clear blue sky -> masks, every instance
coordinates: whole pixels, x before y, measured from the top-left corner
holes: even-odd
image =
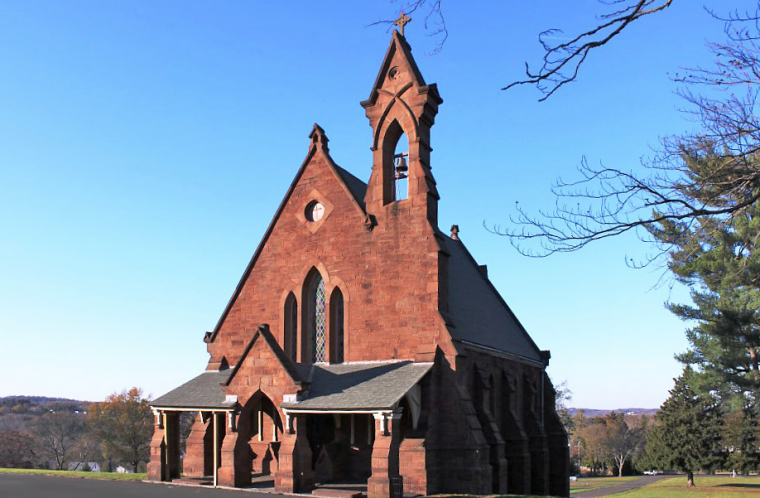
[[[93,400],[135,385],[156,397],[204,370],[207,359],[202,334],[212,329],[308,149],[307,135],[316,121],[327,131],[335,161],[366,181],[371,168],[370,129],[359,102],[368,96],[390,37],[384,27],[365,27],[377,19],[395,17],[400,4],[388,2],[114,1],[46,1],[0,2],[0,396],[19,394],[57,396]],[[580,80],[543,104],[533,89],[498,90],[521,74],[523,63],[540,55],[536,34],[549,27],[572,29],[589,24],[600,7],[594,0],[482,1],[477,8],[444,0],[450,36],[440,54],[430,55],[436,43],[424,34],[420,15],[407,27],[407,37],[427,82],[437,82],[444,101],[433,131],[433,170],[441,192],[440,221],[443,230],[457,222],[463,239],[541,348],[553,351],[549,372],[556,382],[566,381],[574,394],[573,406],[600,408],[660,406],[680,369],[672,355],[685,349],[684,325],[662,308],[665,299],[688,300],[685,290],[654,289],[661,273],[628,269],[624,257],[640,257],[648,250],[633,236],[597,243],[578,253],[534,260],[518,255],[506,239],[487,233],[482,223],[507,225],[515,201],[534,209],[550,206],[549,184],[558,176],[571,177],[584,154],[591,163],[634,169],[661,137],[693,126],[677,110],[682,104],[666,74],[686,65],[708,64],[711,58],[703,42],[722,37],[722,25],[708,17],[698,2],[680,1],[668,12],[645,21],[588,61]]]

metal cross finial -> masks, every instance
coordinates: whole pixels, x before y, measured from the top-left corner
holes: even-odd
[[[392,23],[400,28],[400,33],[403,37],[404,35],[404,29],[405,25],[409,23],[412,19],[411,17],[406,16],[404,12],[402,11],[399,17],[396,21]]]

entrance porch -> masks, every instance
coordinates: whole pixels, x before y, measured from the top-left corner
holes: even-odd
[[[312,493],[316,496],[353,496],[363,492],[369,498],[401,498],[405,487],[400,470],[402,466],[410,472],[408,491],[417,494],[426,494],[424,432],[415,432],[421,409],[421,380],[433,365],[404,361],[369,364],[310,365],[308,388],[295,395],[285,395],[285,401],[278,406],[261,389],[239,402],[237,395],[225,395],[221,387],[231,375],[229,371],[207,372],[152,402],[156,423],[148,472],[148,479],[234,487],[271,486],[282,492]],[[189,411],[197,412],[186,443],[186,453],[182,462],[180,453],[179,414]],[[413,438],[404,440],[404,435],[413,433]]]

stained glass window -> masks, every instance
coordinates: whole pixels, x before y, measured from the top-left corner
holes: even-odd
[[[325,283],[321,276],[317,275],[316,277],[314,299],[315,297],[314,329],[312,353],[312,362],[326,362],[326,308]]]

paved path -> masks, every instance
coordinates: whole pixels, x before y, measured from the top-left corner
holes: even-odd
[[[240,493],[228,490],[183,486],[177,486],[126,481],[115,481],[36,475],[12,475],[0,474],[0,498],[130,498],[134,497],[147,498],[278,498],[284,495],[251,491]],[[589,490],[571,494],[572,498],[593,498],[606,496],[638,488],[656,481],[675,476],[642,476],[635,480],[608,487]]]
[[[154,484],[130,481],[113,481],[40,475],[14,475],[0,474],[0,497],[5,498],[128,498],[136,497],[143,498],[278,498],[283,495],[276,495],[271,493],[249,492],[242,493],[226,490],[195,487]]]
[[[618,485],[600,488],[574,493],[570,494],[572,498],[593,498],[607,496],[639,488],[657,481],[668,478],[677,477],[672,475],[660,475],[656,476],[642,476],[633,481],[622,482]]]

